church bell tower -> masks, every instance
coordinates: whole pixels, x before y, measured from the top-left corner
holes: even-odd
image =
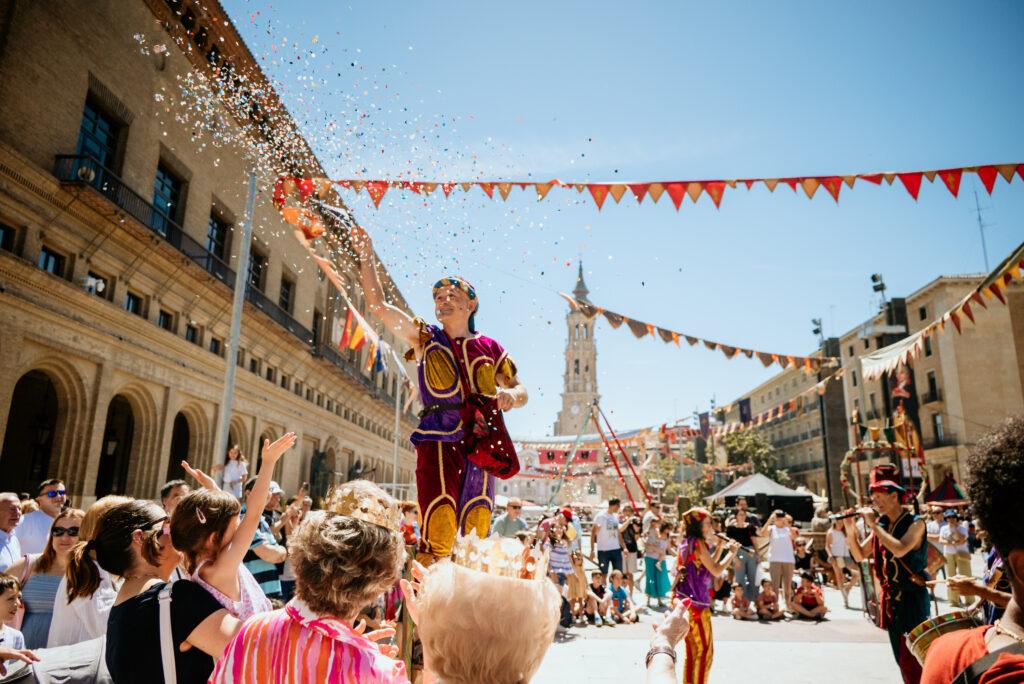
[[[574,436],[579,432],[582,421],[591,419],[589,408],[594,401],[598,399],[596,373],[596,347],[594,339],[595,318],[588,318],[578,311],[570,311],[566,318],[568,334],[566,350],[566,361],[562,397],[562,407],[558,414],[554,427],[554,436]],[[577,281],[572,295],[580,302],[589,303],[588,296],[589,292],[584,281],[582,262],[580,262]],[[592,431],[589,427],[584,427],[583,432],[588,433]]]

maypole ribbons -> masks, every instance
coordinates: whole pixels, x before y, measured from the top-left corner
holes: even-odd
[[[818,372],[823,366],[839,366],[839,359],[835,357],[809,357],[778,354],[729,345],[667,329],[614,312],[587,302],[582,302],[565,293],[559,293],[569,304],[572,309],[590,318],[601,315],[616,329],[625,323],[638,339],[650,334],[659,336],[665,343],[673,342],[679,348],[681,339],[685,339],[692,347],[701,342],[708,350],[719,350],[730,360],[740,353],[749,358],[757,357],[765,367],[777,364],[784,368],[801,366],[806,373]]]
[[[737,178],[710,180],[685,180],[630,182],[565,182],[554,179],[546,182],[526,181],[422,181],[391,179],[351,179],[331,180],[323,178],[282,177],[283,182],[293,184],[300,194],[326,193],[331,184],[360,193],[365,189],[375,207],[379,206],[386,193],[392,189],[428,196],[440,189],[446,198],[457,188],[467,193],[477,187],[492,200],[496,190],[504,201],[515,187],[524,190],[532,188],[538,201],[543,200],[552,188],[574,189],[579,193],[587,192],[600,211],[609,195],[617,204],[629,192],[640,204],[647,196],[655,203],[666,193],[678,211],[687,196],[694,204],[705,193],[718,208],[726,191],[743,185],[748,191],[756,185],[763,185],[772,193],[780,183],[797,192],[800,188],[810,200],[821,187],[837,202],[843,185],[852,189],[858,180],[880,186],[884,180],[890,186],[897,180],[916,201],[923,181],[934,182],[937,177],[954,197],[958,196],[963,174],[976,174],[990,195],[1000,175],[1009,184],[1016,174],[1024,181],[1024,163],[1003,163],[901,172],[873,172],[768,178]],[[275,189],[275,202],[279,191]]]

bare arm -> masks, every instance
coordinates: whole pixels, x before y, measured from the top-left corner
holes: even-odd
[[[723,542],[722,546],[729,546],[729,551],[724,558],[713,558],[708,552],[705,544],[700,544],[697,551],[700,562],[715,576],[720,575],[731,563],[735,555],[735,548],[734,543],[727,544]]]
[[[253,552],[261,559],[269,563],[274,564],[283,562],[286,558],[287,552],[285,547],[277,544],[263,544],[252,548]]]
[[[398,337],[415,349],[419,347],[418,331],[411,316],[401,309],[386,302],[383,297],[383,290],[376,267],[376,260],[373,253],[372,242],[367,233],[358,227],[352,230],[353,245],[360,262],[360,282],[369,312],[378,318]]]
[[[902,557],[911,551],[919,547],[925,535],[925,527],[922,521],[915,521],[901,538],[897,538],[893,535],[877,526],[876,520],[872,517],[866,517],[867,522],[880,543],[896,557]]]
[[[525,406],[529,399],[526,387],[519,381],[518,377],[509,378],[503,373],[497,373],[495,380],[499,388],[498,393],[498,405],[501,410],[507,410],[520,407]]]
[[[216,659],[220,657],[227,646],[240,629],[242,623],[223,608],[211,614],[196,627],[188,636],[186,643],[197,648]]]
[[[856,527],[854,518],[847,518],[843,520],[844,530],[852,558],[859,563],[862,562],[870,557],[873,534],[869,534],[863,541],[858,540]]]

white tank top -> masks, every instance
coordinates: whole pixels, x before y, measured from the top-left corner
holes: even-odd
[[[769,557],[769,562],[774,562],[795,563],[795,558],[792,539],[789,527],[779,527],[772,525],[769,531],[770,538]]]
[[[849,550],[845,535],[843,532],[833,529],[832,532],[832,541],[830,547],[831,555],[838,558],[843,557],[850,557]]]

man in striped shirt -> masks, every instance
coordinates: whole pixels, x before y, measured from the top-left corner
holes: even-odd
[[[287,555],[286,548],[277,543],[270,527],[265,518],[261,517],[257,531],[243,560],[243,564],[254,576],[266,596],[271,599],[282,600],[283,596],[281,583],[276,564],[284,561]],[[252,478],[245,485],[244,492],[246,496],[255,484],[256,478]],[[245,514],[245,506],[243,505],[241,515]]]

